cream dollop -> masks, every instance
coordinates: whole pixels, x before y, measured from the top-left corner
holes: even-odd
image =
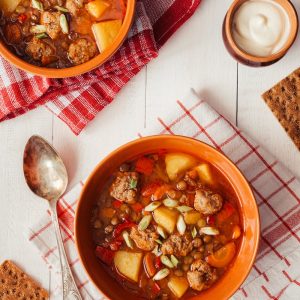
[[[272,0],[250,0],[242,4],[235,13],[233,18],[232,31],[233,38],[239,48],[252,55],[263,57],[279,52],[288,40],[291,29],[290,21],[287,13],[284,8],[274,1]]]

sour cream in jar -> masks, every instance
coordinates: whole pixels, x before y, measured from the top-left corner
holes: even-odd
[[[291,30],[291,26],[288,14],[282,6],[272,0],[249,0],[245,2],[238,8],[233,17],[232,28],[232,35],[235,42],[239,48],[249,54],[260,57],[266,57],[280,51],[286,43],[289,37]]]

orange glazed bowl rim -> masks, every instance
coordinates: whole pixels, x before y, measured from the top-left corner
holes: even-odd
[[[121,163],[129,159],[145,153],[152,153],[161,149],[174,152],[182,152],[190,154],[208,162],[218,169],[230,184],[237,196],[243,230],[243,235],[241,240],[239,249],[231,266],[219,280],[208,289],[195,296],[191,296],[189,299],[196,300],[215,299],[222,300],[229,299],[238,289],[247,277],[254,263],[258,249],[260,233],[260,222],[258,208],[252,191],[245,177],[229,158],[208,144],[192,138],[175,135],[156,135],[138,139],[125,144],[113,151],[108,155],[97,165],[88,178],[85,183],[82,190],[77,204],[75,216],[75,242],[82,266],[91,280],[100,292],[110,299],[124,299],[125,295],[134,299],[138,299],[124,289],[106,273],[105,269],[100,262],[95,266],[97,258],[94,253],[95,245],[93,249],[87,249],[93,244],[91,236],[87,236],[92,229],[90,225],[91,211],[87,213],[87,205],[92,205],[91,202],[96,203],[95,189],[98,189],[97,193],[102,190],[97,188],[100,183],[97,179],[98,176],[107,177],[103,181],[107,180],[111,171],[116,169]],[[122,293],[120,297],[118,293]]]
[[[48,68],[44,67],[36,66],[25,61],[16,55],[6,47],[4,41],[0,40],[0,55],[6,59],[9,62],[18,68],[32,74],[48,78],[64,78],[76,76],[81,75],[90,71],[104,64],[108,59],[112,57],[121,46],[127,36],[133,22],[135,13],[136,0],[128,0],[127,5],[126,14],[121,28],[116,38],[110,47],[90,60],[85,63],[67,68],[57,69],[59,68]]]

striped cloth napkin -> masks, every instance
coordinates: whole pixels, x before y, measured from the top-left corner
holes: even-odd
[[[102,66],[81,76],[63,79],[50,79],[32,75],[18,69],[7,62],[0,56],[0,122],[18,116],[43,104],[68,125],[75,134],[79,134],[83,129],[96,115],[100,111],[111,102],[126,83],[133,77],[150,61],[158,56],[158,51],[167,40],[195,11],[201,0],[138,0],[136,8],[136,17],[127,39],[114,56]]]
[[[270,154],[214,110],[205,102],[199,99],[192,94],[186,98],[176,102],[168,115],[160,116],[155,124],[145,132],[138,135],[142,136],[157,134],[175,134],[189,136],[205,142],[220,150],[230,158],[244,174],[250,183],[254,192],[260,212],[261,220],[261,234],[260,247],[256,261],[250,274],[242,286],[231,299],[241,299],[262,300],[267,299],[300,300],[300,292],[300,182],[287,169]],[[74,214],[76,207],[76,202],[84,183],[82,181],[59,201],[58,209],[61,229],[68,258],[77,282],[84,299],[103,299],[101,295],[96,290],[85,274],[78,259],[74,244],[73,231]],[[39,251],[45,261],[50,265],[56,267],[58,263],[55,239],[49,214],[45,214],[41,221],[30,228],[29,239]]]

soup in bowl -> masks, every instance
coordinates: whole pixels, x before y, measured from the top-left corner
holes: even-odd
[[[85,184],[77,209],[75,230],[76,242],[83,266],[97,287],[111,299],[124,299],[124,295],[134,299],[228,299],[245,279],[252,266],[257,250],[259,234],[259,217],[254,197],[245,179],[235,166],[223,155],[208,145],[192,139],[175,136],[154,136],[132,142],[118,149],[101,162]]]
[[[1,40],[0,51],[4,57],[19,67],[33,73],[50,77],[63,77],[77,75],[88,71],[102,63],[116,51],[126,36],[133,18],[135,0],[12,0],[3,0],[0,5],[1,12],[0,17],[0,36]]]

